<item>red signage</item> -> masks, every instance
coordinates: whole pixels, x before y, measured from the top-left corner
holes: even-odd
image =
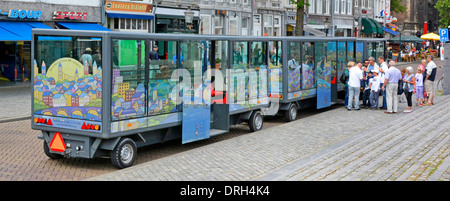
[[[85,20],[88,14],[87,12],[73,12],[59,11],[55,11],[53,17],[53,19],[58,19],[62,20],[66,19],[75,20]]]

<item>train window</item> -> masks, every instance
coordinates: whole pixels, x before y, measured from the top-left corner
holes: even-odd
[[[356,55],[355,59],[357,63],[364,63],[364,60],[368,58],[363,58],[363,55],[364,45],[362,41],[357,41],[356,44]]]
[[[235,103],[243,101],[248,100],[248,74],[246,74],[248,71],[248,42],[233,42],[233,47],[232,45],[233,51],[232,64],[231,68],[229,72],[230,82],[230,87],[229,85],[230,90],[228,98],[230,103]]]
[[[301,86],[301,75],[302,77],[301,65],[302,63],[300,59],[302,43],[300,42],[290,42],[289,45],[288,53],[289,51],[288,60],[288,88],[288,92],[292,92],[299,91]],[[306,70],[307,66],[305,66]]]
[[[269,77],[269,81],[270,85],[269,86],[269,94],[273,96],[277,96],[281,94],[282,88],[282,84],[281,80],[282,76],[282,42],[280,41],[270,41],[269,44],[269,73],[268,71]]]
[[[376,59],[377,58],[381,56],[386,57],[386,55],[384,53],[384,42],[377,42],[376,45],[377,45],[376,48],[376,57],[377,55]]]
[[[148,114],[149,116],[165,114],[179,111],[179,107],[177,103],[177,96],[172,94],[178,92],[176,85],[179,81],[176,79],[172,79],[172,75],[179,64],[183,65],[184,61],[183,56],[177,57],[177,41],[156,41],[152,46],[152,51],[149,52],[149,70],[148,77],[149,75],[148,92]]]
[[[247,70],[248,68],[248,43],[246,42],[233,42],[233,63],[232,67],[233,69],[237,69],[239,68]]]
[[[375,43],[367,42],[367,47],[368,57],[372,57],[376,58],[377,57],[376,53],[376,49],[374,48],[376,48]]]
[[[316,42],[315,55],[316,72],[317,78],[323,79],[324,80],[328,82],[330,82],[330,80],[327,80],[331,77],[328,75],[330,72],[329,68],[328,70],[329,65],[329,61],[327,60],[326,53],[326,42]]]
[[[113,39],[113,63],[112,84],[113,84],[111,101],[112,105],[112,119],[117,120],[133,118],[145,116],[146,106],[145,93],[146,95],[145,86],[145,40],[127,40]]]
[[[347,57],[348,61],[351,61],[356,62],[354,54],[354,42],[349,41],[348,43],[347,41]]]
[[[34,84],[33,88],[34,102],[33,104],[34,114],[90,120],[101,121],[102,99],[102,72],[101,68],[102,62],[100,58],[102,39],[100,38],[69,36],[36,36],[34,52]]]
[[[263,95],[267,88],[267,74],[267,42],[251,42],[251,59],[249,75],[251,79],[249,79],[249,84],[248,88],[250,89],[249,94],[249,99],[254,100],[259,97]]]
[[[226,89],[225,85],[226,73],[229,55],[228,57],[228,41],[214,41],[214,53],[215,59],[214,63],[215,63],[214,69],[216,69],[211,72],[211,81],[215,90],[214,97],[211,98],[214,100],[223,100],[225,96]]]
[[[337,58],[337,50],[336,41],[330,41],[328,42],[327,43],[327,61],[330,62],[331,66],[330,65],[331,75],[330,79],[331,77],[332,82],[338,82],[338,80],[336,77]]]
[[[302,56],[303,60],[302,69],[302,90],[305,90],[314,88],[315,84],[315,75],[314,77],[315,72],[314,53],[314,46],[315,46],[313,42],[305,42],[303,46]]]
[[[182,67],[189,72],[190,79],[183,78],[183,83],[188,85],[193,90],[189,90],[191,94],[187,94],[183,90],[183,101],[190,99],[195,103],[210,103],[210,96],[207,95],[207,93],[202,93],[209,83],[205,80],[209,80],[208,74],[205,74],[208,69],[210,64],[211,48],[211,41],[202,41],[192,40],[190,41],[182,41],[180,47],[181,53],[180,53],[183,58],[183,63]],[[187,82],[190,81],[190,83]]]
[[[338,43],[338,58],[337,63],[338,74],[338,78],[340,78],[340,77],[347,67],[347,55],[346,46],[346,42],[340,41]],[[340,82],[338,82],[338,90],[343,90],[344,88],[344,84]]]

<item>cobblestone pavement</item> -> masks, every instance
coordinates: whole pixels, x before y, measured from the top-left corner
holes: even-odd
[[[267,180],[394,180],[400,181],[411,180],[450,180],[450,158],[448,160],[450,140],[450,125],[447,121],[450,116],[447,109],[450,105],[450,96],[441,96],[436,98],[436,105],[415,108],[413,113],[384,114],[383,110],[374,110],[347,111],[342,107],[323,112],[288,123],[201,147],[117,171],[90,178],[89,180],[115,181],[130,180],[183,181],[218,181]],[[399,111],[406,110],[406,103],[399,106]]]
[[[413,107],[414,112],[409,114],[401,113],[406,107],[406,103],[400,103],[399,114],[387,115],[381,110],[372,110],[348,111],[340,104],[321,110],[309,109],[300,111],[299,117],[295,122],[284,123],[281,118],[266,118],[262,131],[250,133],[246,124],[233,126],[228,134],[216,136],[210,139],[182,145],[178,140],[139,149],[137,165],[123,170],[115,170],[107,158],[91,159],[72,159],[50,160],[43,153],[41,140],[36,138],[40,131],[30,130],[30,119],[15,121],[29,116],[29,87],[13,91],[5,91],[4,87],[0,91],[2,104],[5,100],[13,106],[1,108],[0,125],[0,181],[43,180],[47,181],[62,180],[97,180],[154,180],[159,181],[228,180],[232,181],[245,180],[385,180],[429,180],[433,181],[450,180],[449,137],[448,109],[450,96],[437,96],[434,106]]]

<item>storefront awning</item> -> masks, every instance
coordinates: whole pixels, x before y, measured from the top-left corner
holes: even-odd
[[[395,36],[399,35],[401,33],[391,30],[393,29],[390,29],[386,27],[382,27],[382,28],[384,31],[389,33]]]
[[[52,28],[40,22],[15,22],[10,21],[6,22],[0,22],[0,41],[31,41],[31,35],[32,37],[31,30],[34,28],[52,29]]]
[[[81,23],[63,22],[58,22],[56,23],[68,29],[75,30],[84,30],[101,31],[112,31],[98,24],[94,23]]]
[[[364,33],[373,34],[383,34],[383,30],[381,25],[375,20],[370,18],[362,18],[362,26],[365,28],[361,31]]]
[[[314,35],[317,36],[326,36],[326,33],[323,32],[314,28],[310,25],[304,25],[304,31]]]

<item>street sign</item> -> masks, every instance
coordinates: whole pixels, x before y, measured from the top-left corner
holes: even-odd
[[[448,34],[449,30],[446,28],[441,28],[439,29],[440,37],[440,41],[443,42],[449,41],[449,32]]]

